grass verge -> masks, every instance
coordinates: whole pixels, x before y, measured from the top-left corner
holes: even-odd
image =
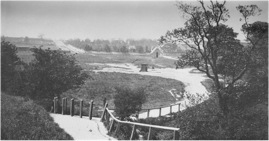
[[[73,138],[69,135],[55,123],[54,124],[53,120],[46,111],[45,109],[40,106],[35,104],[32,100],[26,100],[25,98],[19,97],[10,96],[2,93],[1,96],[1,139],[4,140],[73,140]]]

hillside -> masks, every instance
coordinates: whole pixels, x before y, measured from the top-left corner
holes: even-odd
[[[268,140],[268,102],[265,100],[259,102],[255,104],[249,105],[238,110],[234,109],[227,118],[224,117],[218,114],[218,100],[215,94],[211,94],[209,99],[204,102],[193,107],[190,107],[183,111],[179,113],[174,114],[175,119],[168,119],[164,117],[160,117],[156,119],[141,120],[141,122],[154,124],[159,125],[172,126],[180,128],[180,139],[185,140],[222,140],[226,139],[231,140]],[[159,136],[166,137],[162,139],[171,139],[173,136],[164,132],[157,132],[155,136]],[[203,83],[209,92],[211,89],[211,82],[207,80],[203,82]]]
[[[12,96],[1,93],[1,140],[72,140],[73,138],[57,125],[45,110],[45,109],[40,106],[35,104],[32,100],[28,100],[24,98]]]
[[[75,53],[82,53],[86,52],[82,49],[80,49],[68,44],[68,45],[59,40],[42,39],[38,38],[19,37],[3,37],[3,40],[8,41],[13,44],[18,48],[18,51],[28,51],[32,48],[36,47],[40,47],[44,49],[48,49],[49,48],[52,50],[57,50],[59,49],[66,52]]]

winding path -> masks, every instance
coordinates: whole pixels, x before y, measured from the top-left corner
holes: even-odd
[[[100,122],[100,118],[94,118],[91,120],[90,121],[88,117],[79,118],[81,117],[75,116],[72,117],[69,115],[52,114],[52,112],[50,115],[59,126],[61,128],[70,135],[75,139],[73,140],[117,140],[107,135],[107,130],[103,124],[104,123]]]

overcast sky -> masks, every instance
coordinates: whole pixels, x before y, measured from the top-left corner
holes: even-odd
[[[128,38],[139,39],[143,38],[156,39],[165,34],[167,30],[171,30],[175,28],[182,27],[186,20],[181,16],[175,4],[175,1],[108,1],[78,1],[80,2],[72,1],[23,1],[1,1],[1,35],[17,37],[36,37],[40,34],[44,34],[44,38],[57,39],[63,39],[78,38],[83,39],[88,38],[92,40],[95,39],[124,39]],[[241,33],[240,29],[243,22],[239,21],[240,16],[235,7],[239,4],[243,5],[248,4],[256,4],[263,10],[261,15],[252,19],[252,21],[264,21],[268,22],[268,1],[236,1],[238,2],[228,1],[227,4],[227,8],[229,8],[231,17],[227,23],[229,25],[234,28],[235,32]],[[244,35],[240,34],[238,38],[242,39]]]

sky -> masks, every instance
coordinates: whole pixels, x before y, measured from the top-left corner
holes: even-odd
[[[152,39],[158,39],[168,31],[176,28],[183,27],[186,20],[181,15],[175,5],[177,1],[1,1],[1,35],[16,37],[38,37],[38,35],[43,34],[44,38],[55,39],[76,39],[74,38],[87,39],[139,39],[143,38]],[[234,28],[235,32],[242,33],[240,29],[243,22],[239,22],[240,15],[235,7],[239,5],[255,4],[263,10],[261,15],[251,19],[252,22],[257,21],[263,21],[268,22],[268,1],[228,1],[226,6],[230,11],[230,19],[225,23]],[[243,34],[239,34],[238,38],[240,39],[244,38]]]

